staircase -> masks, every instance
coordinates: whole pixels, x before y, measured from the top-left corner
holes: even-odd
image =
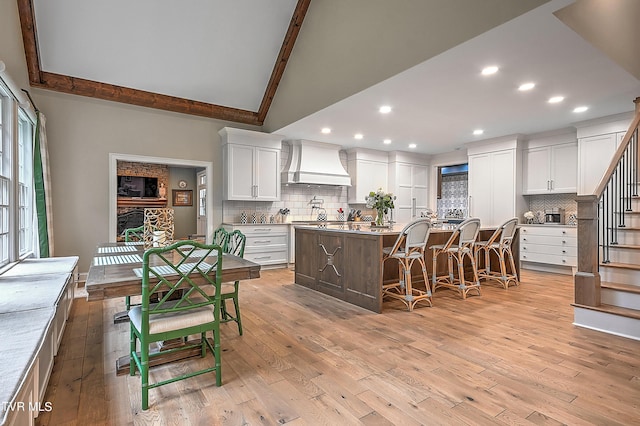
[[[615,154],[611,164],[593,195],[578,196],[578,270],[575,279],[574,325],[635,339],[640,341],[640,153],[638,135],[640,119],[640,98],[636,98],[636,115],[629,129]]]

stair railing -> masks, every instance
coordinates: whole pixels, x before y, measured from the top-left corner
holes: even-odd
[[[633,101],[636,105],[636,114],[628,130],[616,151],[609,167],[592,195],[581,195],[576,198],[578,222],[577,228],[578,240],[578,269],[574,279],[574,292],[575,304],[595,307],[601,305],[599,266],[610,262],[610,248],[618,244],[618,230],[627,227],[625,220],[625,211],[631,211],[632,197],[638,196],[638,185],[640,181],[638,134],[640,122],[640,96]]]

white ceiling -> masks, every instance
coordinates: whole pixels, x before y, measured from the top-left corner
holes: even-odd
[[[44,71],[230,107],[252,111],[258,111],[296,4],[297,0],[245,0],[239,1],[217,0],[162,1],[152,0],[120,0],[98,1],[76,0],[33,0],[37,25],[37,34],[41,68]]]
[[[572,123],[633,110],[632,100],[640,94],[640,82],[555,17],[552,12],[571,4],[574,0],[553,0],[538,8],[374,86],[274,132],[292,139],[305,139],[333,143],[345,147],[366,147],[384,150],[410,151],[409,144],[416,143],[415,152],[430,154],[448,152],[475,141],[519,133],[528,134],[569,127]],[[70,76],[250,111],[258,111],[296,4],[297,0],[191,0],[187,3],[150,0],[111,0],[107,2],[79,0],[33,0],[37,24],[37,41],[41,71]],[[498,65],[501,71],[485,78],[479,74],[486,65]],[[537,87],[529,92],[518,92],[518,84],[533,81]],[[546,101],[552,95],[565,95],[565,102],[552,105]],[[377,110],[382,104],[393,107],[391,114],[381,115]],[[571,112],[578,105],[589,106],[586,112],[579,114]],[[329,136],[319,132],[324,126],[333,129]],[[484,135],[472,136],[473,129],[484,129]],[[358,141],[352,136],[361,132],[365,137]],[[383,139],[392,139],[391,145],[383,145]]]
[[[452,151],[472,142],[519,133],[530,134],[569,127],[572,123],[633,110],[633,99],[640,95],[640,82],[556,18],[553,12],[569,4],[571,0],[555,0],[374,86],[274,132],[292,139],[306,139],[333,143],[348,147],[365,147],[390,151],[395,150],[410,151],[409,144],[416,143],[415,152],[434,154]],[[500,66],[499,72],[491,76],[481,76],[481,70],[488,65]],[[536,87],[530,92],[518,92],[517,87],[524,82],[536,82]],[[563,95],[566,99],[558,104],[549,104],[546,100],[555,95]],[[380,105],[390,105],[394,110],[384,116],[377,111]],[[572,111],[576,106],[589,106],[587,111],[579,114]],[[484,135],[475,136],[471,133],[476,129],[484,129]],[[327,136],[319,131],[328,126],[332,131]],[[355,133],[362,133],[364,138],[358,141],[353,138]],[[383,139],[392,139],[391,145],[383,145]]]

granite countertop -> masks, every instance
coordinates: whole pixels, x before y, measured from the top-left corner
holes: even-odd
[[[528,226],[526,227],[569,227],[574,228],[578,226],[576,225],[562,224],[534,224],[520,223],[519,222],[518,227]]]

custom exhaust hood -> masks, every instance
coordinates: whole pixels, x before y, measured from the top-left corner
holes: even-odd
[[[290,153],[288,162],[282,173],[282,183],[289,184],[307,184],[318,185],[351,186],[351,180],[349,175],[344,168],[341,162],[339,152],[341,147],[337,145],[313,141],[303,140],[284,141],[290,146]]]

